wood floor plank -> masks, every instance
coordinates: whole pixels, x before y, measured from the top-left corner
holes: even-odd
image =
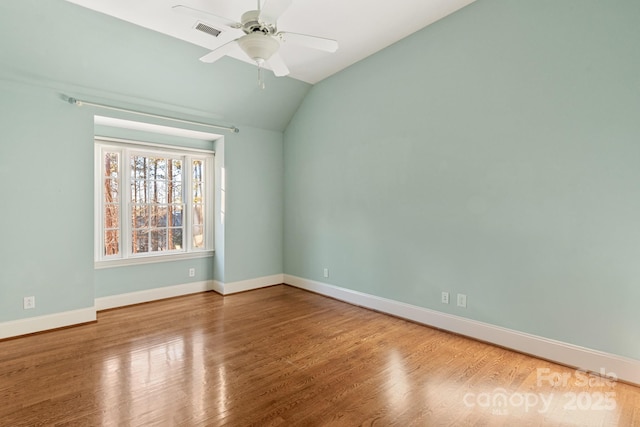
[[[63,425],[94,426],[375,426],[640,426],[640,387],[617,383],[589,387],[579,383],[581,373],[569,368],[350,305],[284,285],[224,297],[214,293],[204,293],[101,312],[96,323],[0,341],[0,426],[40,426]],[[569,380],[559,385],[540,380],[538,369]]]

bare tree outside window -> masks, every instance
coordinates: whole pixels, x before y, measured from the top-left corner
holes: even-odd
[[[106,152],[104,156],[105,167],[104,190],[104,255],[118,255],[120,246],[119,231],[119,172],[118,168],[119,164],[119,154]]]
[[[183,210],[182,193],[182,159],[136,155],[130,157],[131,181],[131,209],[132,250],[133,254],[174,250],[180,250],[183,246],[183,227],[182,214]]]
[[[192,243],[194,248],[204,248],[205,243],[204,238],[204,223],[205,225],[204,216],[204,194],[204,162],[201,160],[194,160],[192,166],[193,174],[192,178],[193,190],[193,203],[192,212],[193,210]]]

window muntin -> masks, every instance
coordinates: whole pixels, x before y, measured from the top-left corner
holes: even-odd
[[[213,219],[208,216],[213,210],[213,197],[209,197],[206,192],[213,193],[213,154],[185,151],[175,151],[124,144],[111,145],[97,140],[96,150],[100,163],[100,220],[95,222],[99,225],[96,235],[97,239],[96,261],[131,260],[168,255],[184,255],[213,250]]]

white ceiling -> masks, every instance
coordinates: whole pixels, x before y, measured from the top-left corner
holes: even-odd
[[[336,53],[329,53],[287,44],[282,45],[280,52],[290,71],[290,77],[313,84],[355,63],[471,3],[476,0],[390,0],[382,1],[360,0],[294,0],[292,5],[283,13],[277,23],[279,31],[308,34],[337,40],[340,47]],[[66,0],[71,2],[203,47],[203,55],[238,36],[237,30],[224,31],[216,38],[194,29],[198,19],[174,11],[172,7],[179,4],[238,21],[244,11],[257,9],[257,0]],[[229,56],[246,62],[254,63],[237,47]],[[216,22],[204,22],[220,29]],[[216,63],[203,65],[215,67]]]

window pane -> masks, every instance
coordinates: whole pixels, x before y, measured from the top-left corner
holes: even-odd
[[[114,202],[118,202],[118,181],[114,179],[105,179],[104,184],[104,201],[108,203]]]
[[[180,228],[174,228],[169,230],[170,236],[170,244],[169,249],[172,250],[179,250],[183,248],[183,236],[182,229]]]
[[[170,202],[177,203],[181,203],[183,202],[182,195],[182,185],[179,183],[172,183],[171,194],[171,198]]]
[[[131,188],[131,201],[134,203],[148,203],[147,191],[148,181],[144,180],[138,180],[132,181]]]
[[[205,213],[204,210],[204,196],[205,192],[204,183],[204,160],[194,160],[192,163],[192,242],[192,247],[200,249],[205,247],[204,234]]]
[[[204,166],[203,161],[199,160],[194,160],[193,163],[193,180],[194,182],[198,181],[202,181],[203,179]]]
[[[168,226],[175,227],[181,227],[183,224],[183,206],[181,205],[173,205],[169,207],[170,213],[169,217],[170,221],[170,225],[169,223]]]
[[[174,181],[181,181],[182,179],[182,161],[180,160],[175,159],[173,160],[172,161],[172,172],[169,176],[169,180],[170,179]]]
[[[204,206],[202,205],[194,205],[193,208],[193,216],[192,220],[194,225],[200,225],[204,224]]]
[[[193,187],[193,202],[196,203],[203,203],[203,197],[204,193],[203,188],[204,184],[202,182],[198,182],[198,183],[194,182]]]
[[[162,251],[166,250],[167,246],[167,229],[161,229],[159,230],[153,230],[151,233],[151,251]]]
[[[119,157],[118,153],[105,153],[104,163],[105,165],[105,176],[110,178],[117,179],[118,175],[119,166],[118,161],[118,157]]]
[[[151,227],[167,227],[167,214],[168,210],[167,206],[161,205],[151,205]]]
[[[196,248],[204,248],[204,226],[200,225],[194,225],[192,228],[192,237],[193,247]]]
[[[132,253],[144,253],[149,252],[149,233],[144,231],[134,230],[133,234],[132,245]]]
[[[117,255],[119,252],[119,230],[107,230],[104,235],[104,256]]]
[[[132,212],[132,228],[145,228],[149,226],[149,210],[148,206],[142,206],[138,205],[133,207]]]
[[[149,201],[152,203],[167,203],[167,185],[165,181],[154,180],[149,182]]]
[[[130,165],[131,169],[131,174],[132,180],[141,179],[145,179],[147,176],[147,158],[143,156],[132,156]]]
[[[147,162],[148,172],[147,179],[165,179],[167,175],[166,174],[166,160],[162,158],[149,157]]]
[[[202,203],[204,194],[203,188],[204,184],[203,179],[204,169],[204,165],[203,161],[199,160],[193,160],[193,203]]]
[[[103,208],[105,209],[104,216],[104,229],[113,229],[119,227],[119,206],[116,204],[108,204]]]

